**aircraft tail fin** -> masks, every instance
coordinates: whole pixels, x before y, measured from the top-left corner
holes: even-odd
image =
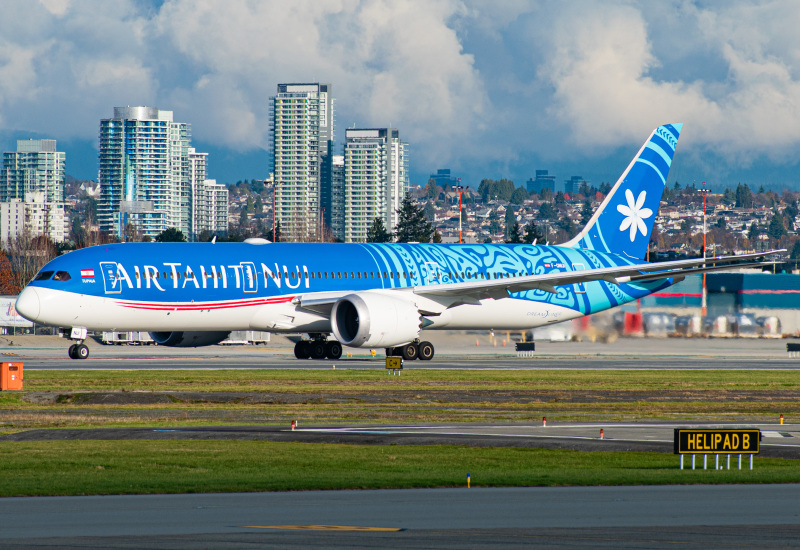
[[[637,259],[644,259],[677,143],[682,127],[682,122],[660,126],[655,129],[613,187],[603,202],[580,233],[562,246],[586,249],[618,254]]]

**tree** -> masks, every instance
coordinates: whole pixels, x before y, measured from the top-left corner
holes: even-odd
[[[435,229],[432,238],[432,242],[435,243],[441,243],[442,241],[442,237],[438,230],[439,229]]]
[[[488,217],[489,223],[489,231],[493,234],[499,233],[501,231],[501,227],[499,221],[499,216],[496,209],[493,209],[490,213]]]
[[[719,217],[716,223],[716,227],[722,230],[726,230],[727,224],[725,218],[721,216],[722,217]]]
[[[5,253],[0,249],[0,294],[7,295],[14,295],[19,294],[21,288],[15,279],[15,275],[11,263]]]
[[[737,187],[735,194],[735,208],[753,208],[753,198],[752,193],[749,187],[740,183]]]
[[[510,198],[511,203],[520,205],[530,197],[528,193],[523,187],[519,187],[515,189]]]
[[[240,214],[239,220],[239,224],[240,228],[245,229],[249,224],[248,209],[246,208],[242,208]]]
[[[555,204],[558,209],[563,209],[566,205],[566,198],[564,193],[560,191],[558,191],[555,196]]]
[[[439,192],[435,180],[431,179],[430,178],[425,188],[425,194],[428,198],[433,200],[437,200],[439,196]]]
[[[263,203],[262,199],[259,195],[255,200],[254,209],[255,213],[263,213]]]
[[[48,237],[41,235],[34,236],[27,230],[13,238],[9,240],[5,248],[13,273],[12,283],[15,288],[22,289],[40,270],[46,263],[55,258],[57,253],[55,245]]]
[[[383,243],[392,242],[392,236],[385,226],[382,218],[376,217],[369,229],[367,235],[367,242],[378,243]]]
[[[593,211],[591,201],[587,198],[583,203],[581,213],[581,224],[585,226],[590,220],[593,214]]]
[[[786,235],[787,233],[786,229],[783,222],[783,218],[779,213],[774,213],[768,227],[768,233],[769,237],[777,241],[782,237]]]
[[[540,205],[538,217],[541,219],[554,219],[558,218],[558,212],[556,208],[550,203],[545,202]]]
[[[755,222],[752,222],[752,223],[748,231],[748,239],[752,241],[757,239],[760,235],[760,231]]]
[[[796,259],[794,260],[800,259],[800,240],[794,242],[794,244],[791,250],[790,257],[790,259]]]
[[[529,243],[533,243],[534,239],[539,245],[545,242],[545,236],[539,227],[531,220],[525,227],[524,242]]]
[[[518,222],[515,219],[514,223],[508,231],[506,242],[512,244],[519,244],[523,243],[521,232],[521,228]]]
[[[397,211],[399,215],[398,223],[394,230],[395,237],[397,242],[422,242],[426,243],[430,242],[433,234],[433,229],[430,223],[425,218],[423,210],[414,204],[409,197],[405,197],[402,202],[400,207]]]
[[[166,229],[157,235],[154,240],[157,242],[186,242],[186,238],[182,232],[175,227]]]
[[[478,192],[481,195],[484,202],[495,199],[506,201],[509,201],[516,188],[513,181],[508,180],[504,178],[500,180],[483,179],[479,185]]]
[[[426,203],[423,209],[424,214],[426,219],[432,223],[435,219],[435,208],[432,202],[429,199]]]
[[[505,228],[505,235],[506,239],[508,239],[512,228],[517,222],[515,213],[511,208],[507,208],[506,211],[504,220]]]
[[[275,235],[273,235],[273,231],[271,227],[264,235],[266,239],[272,242],[281,242],[282,234],[280,221],[277,221],[275,228]]]

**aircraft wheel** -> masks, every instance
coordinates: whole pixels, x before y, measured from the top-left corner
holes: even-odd
[[[421,360],[431,360],[434,355],[434,347],[429,341],[424,341],[418,344],[419,358]]]
[[[302,341],[297,342],[294,349],[294,353],[297,359],[308,359],[310,356],[310,349],[309,342],[305,340],[300,340]]]
[[[75,352],[76,358],[80,359],[84,359],[88,358],[89,354],[89,348],[84,344],[80,344],[76,347]]]
[[[76,352],[77,344],[73,344],[69,347],[68,352],[68,354],[71,359],[76,359],[78,358],[76,354]]]
[[[415,343],[409,343],[401,348],[402,350],[402,357],[406,360],[414,360],[418,358],[419,354],[419,349]]]
[[[326,353],[325,342],[321,341],[314,341],[309,343],[310,355],[311,359],[324,359]]]
[[[326,343],[326,357],[334,360],[339,359],[342,355],[343,350],[341,344],[337,341],[333,340]]]

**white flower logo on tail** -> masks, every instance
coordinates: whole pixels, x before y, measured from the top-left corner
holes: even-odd
[[[637,229],[641,231],[642,235],[646,236],[647,232],[647,228],[643,220],[653,216],[653,211],[648,208],[642,208],[646,198],[646,191],[641,192],[635,202],[633,195],[630,189],[626,189],[625,194],[627,202],[627,206],[621,204],[617,206],[617,210],[625,216],[620,226],[620,231],[624,231],[630,227],[630,237],[631,243],[636,239]]]

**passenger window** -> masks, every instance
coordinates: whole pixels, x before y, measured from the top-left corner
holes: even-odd
[[[52,276],[54,272],[55,271],[44,271],[42,272],[41,272],[36,276],[34,280],[37,281],[49,280]]]
[[[361,278],[361,272],[357,272],[357,276],[360,280]]]
[[[55,275],[54,280],[59,281],[67,281],[71,280],[71,277],[68,272],[64,271],[58,271]]]

